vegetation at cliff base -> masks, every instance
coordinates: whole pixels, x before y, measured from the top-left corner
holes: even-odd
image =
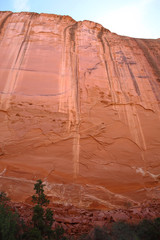
[[[106,227],[100,227],[98,226],[91,230],[90,233],[85,236],[82,237],[78,240],[160,240],[160,218],[157,218],[153,220],[146,220],[146,219],[142,221],[138,224],[130,224],[121,221],[113,223],[112,227],[109,231]]]
[[[19,216],[18,212],[14,212],[12,208],[8,206],[9,200],[4,192],[0,192],[0,240],[68,240],[64,235],[64,231],[62,227],[59,226],[52,230],[52,225],[54,221],[53,215],[53,211],[48,207],[49,201],[44,193],[44,185],[41,180],[37,180],[36,184],[34,185],[34,189],[36,193],[32,196],[32,201],[36,204],[33,208],[33,212],[32,219],[29,226],[24,224],[23,220]]]
[[[124,222],[119,221],[113,223],[111,229],[104,225],[103,227],[95,226],[90,232],[78,237],[68,236],[67,235],[62,227],[58,226],[53,228],[54,218],[53,211],[48,207],[49,201],[47,197],[44,192],[44,186],[42,180],[37,180],[34,186],[35,193],[32,197],[32,200],[35,204],[32,209],[32,218],[30,223],[26,225],[23,220],[15,209],[12,209],[9,199],[4,192],[0,192],[0,240],[68,240],[131,240],[160,240],[160,217],[153,220],[149,220],[145,219],[138,224],[131,224]]]
[[[0,240],[11,240],[22,239],[20,238],[19,238],[22,225],[22,220],[21,222],[18,213],[16,213],[12,212],[12,209],[7,204],[9,200],[4,192],[1,192],[0,195]]]
[[[47,207],[50,201],[46,198],[48,197],[44,194],[44,187],[45,185],[41,182],[43,181],[39,179],[35,185],[34,184],[35,195],[32,196],[32,201],[36,204],[33,208],[32,224],[31,225],[30,229],[26,231],[25,232],[23,236],[25,240],[63,240],[68,239],[64,236],[64,232],[63,228],[59,227],[55,228],[53,231],[52,226],[52,225],[54,221],[53,215],[53,211],[49,208],[45,208]]]

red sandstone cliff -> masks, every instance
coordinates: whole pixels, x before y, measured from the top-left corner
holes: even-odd
[[[0,12],[0,149],[0,189],[7,191],[13,200],[26,201],[31,194],[35,180],[41,178],[46,184],[46,192],[51,196],[53,201],[66,204],[72,204],[79,207],[96,208],[113,208],[126,205],[134,205],[146,199],[160,198],[160,65],[160,39],[152,40],[123,37],[112,33],[98,24],[90,21],[76,22],[70,17],[45,14]]]

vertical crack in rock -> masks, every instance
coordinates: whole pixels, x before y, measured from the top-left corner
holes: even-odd
[[[127,106],[126,113],[128,121],[128,123],[132,137],[137,144],[141,149],[146,150],[146,145],[144,136],[141,123],[137,112],[135,106],[136,105],[130,106],[131,105]],[[121,53],[123,61],[126,64],[131,77],[133,85],[138,96],[141,97],[140,89],[139,88],[134,75],[130,67],[130,63],[129,63],[127,58],[124,54],[122,50],[121,49]],[[137,127],[138,125],[138,129]]]
[[[128,105],[130,106],[126,106],[126,114],[128,121],[128,125],[130,129],[131,135],[133,139],[136,143],[141,149],[146,150],[146,144],[144,134],[142,128],[142,127],[139,116],[138,115],[137,111],[135,107],[135,105]],[[141,93],[137,82],[133,73],[130,66],[130,62],[129,62],[127,57],[124,54],[122,50],[120,51],[121,57],[123,61],[126,65],[128,69],[129,73],[131,77],[134,88],[138,96],[141,97]],[[137,127],[138,125],[138,129]]]
[[[15,62],[15,67],[18,62],[19,67],[18,65],[19,70],[20,68],[20,67],[23,61],[28,45],[29,41],[29,36],[30,38],[29,34],[31,29],[30,25],[31,27],[31,22],[34,15],[34,13],[33,13],[30,18],[30,20],[25,24],[27,25],[24,37],[19,49]]]
[[[146,144],[146,143],[143,131],[139,116],[137,113],[136,114],[136,121],[138,126],[139,132],[140,145],[144,151],[145,150],[147,149]],[[136,109],[134,105],[135,111],[136,112]]]
[[[141,95],[139,87],[134,75],[130,67],[130,63],[128,62],[127,58],[124,54],[122,50],[121,51],[122,56],[123,60],[123,61],[127,66],[129,72],[133,83],[133,85],[138,96],[140,96]]]
[[[68,26],[64,29],[63,34],[63,38],[62,55],[62,62],[61,69],[59,89],[59,93],[61,93],[63,94],[60,94],[59,105],[59,112],[62,112],[67,113],[67,110],[66,105],[67,101],[66,92],[70,89],[67,89],[67,75],[66,77],[67,71],[67,52],[68,54],[67,45],[67,38],[66,40],[67,29],[70,27]],[[65,97],[64,95],[65,93]]]
[[[110,45],[109,42],[105,36],[105,39],[104,37],[105,41],[107,44],[109,50],[109,54],[111,61],[113,65],[114,72],[116,73],[117,77],[119,77],[120,76],[117,66],[116,66],[114,61],[113,58]],[[121,85],[120,84],[120,86],[121,86]]]
[[[128,63],[127,66],[131,77],[132,79],[133,84],[137,94],[139,97],[141,95],[140,92],[137,82],[133,73]]]
[[[62,62],[61,69],[59,89],[59,93],[63,93],[61,94],[60,95],[59,101],[59,105],[58,109],[60,113],[61,112],[65,113],[67,109],[66,110],[65,104],[66,106],[65,102],[67,102],[66,93],[67,91],[66,80],[67,82],[66,78],[67,68],[66,70],[67,66],[67,57],[66,55],[68,51],[67,50],[66,36],[66,32],[69,26],[65,28],[63,34],[63,38],[62,55]],[[65,97],[64,95],[65,93]]]
[[[100,43],[101,43],[102,49],[102,55],[100,52],[100,56],[102,59],[102,61],[104,64],[107,76],[107,77],[109,84],[110,89],[112,98],[112,101],[113,99],[115,103],[115,98],[112,85],[111,80],[109,74],[108,64],[105,56],[106,48],[105,50],[105,45],[103,39],[103,32],[104,30],[102,26],[99,32],[98,31],[97,38],[98,38]]]
[[[18,51],[16,59],[10,71],[8,78],[6,79],[6,83],[3,91],[6,95],[2,96],[1,101],[2,105],[2,109],[6,109],[8,108],[10,104],[10,100],[11,96],[13,93],[16,87],[17,83],[18,76],[20,72],[21,71],[19,71],[24,59],[27,49],[29,42],[29,35],[31,28],[31,23],[32,19],[35,14],[33,13],[32,13],[30,18],[28,21],[26,29],[26,33],[25,34],[22,42]],[[8,95],[10,96],[7,96]]]
[[[104,55],[105,53],[105,45],[102,38],[104,29],[103,28],[103,27],[100,28],[102,29],[98,32],[97,37],[100,41],[102,45],[103,51]]]
[[[141,39],[134,39],[138,46],[140,48],[148,63],[152,69],[153,72],[156,77],[158,82],[160,82],[160,72],[159,68],[156,63],[154,59],[149,52],[149,50],[148,50],[146,45],[146,41]],[[154,94],[157,100],[160,101],[159,91],[160,87],[158,83],[153,80],[149,78],[150,79],[148,79]],[[158,90],[157,89],[158,87]]]
[[[19,72],[20,69],[24,59],[26,52],[28,47],[30,34],[31,28],[31,23],[32,19],[35,14],[33,13],[31,16],[26,28],[26,32],[23,40],[21,44],[20,48],[18,52],[17,57],[15,61],[15,67],[18,71],[17,71],[13,87],[12,92],[15,90],[17,84],[17,80]],[[19,66],[16,67],[16,65],[17,65]]]
[[[137,115],[136,110],[134,106],[133,107],[129,106],[129,108],[126,112],[128,121],[128,124],[132,130],[131,133],[134,140],[138,145],[141,148],[145,150],[146,149],[146,145],[145,141],[144,136],[139,118]],[[102,45],[103,53],[103,59],[105,66],[106,71],[107,73],[107,77],[109,81],[110,91],[111,89],[112,100],[116,103],[118,102],[116,93],[115,92],[115,88],[113,84],[113,79],[110,78],[110,75],[106,58],[106,54],[108,59],[108,62],[113,62],[113,59],[111,53],[110,47],[106,37],[104,39],[107,44],[109,50],[107,55],[107,50],[104,43],[103,38],[103,28],[101,28],[101,29],[97,36],[100,41]],[[140,91],[134,75],[131,69],[128,61],[126,57],[122,51],[121,52],[123,61],[127,66],[129,72],[133,83],[133,85],[138,96],[141,96]],[[113,63],[113,68],[115,72],[116,76],[118,75],[114,64]],[[118,81],[119,88],[122,90],[121,86]],[[116,104],[114,107],[117,112],[120,110],[116,109]],[[138,126],[138,129],[135,127]],[[133,130],[134,128],[134,132]]]
[[[116,76],[116,79],[118,83],[119,87],[121,91],[125,97],[126,100],[129,101],[129,99],[127,95],[123,90],[122,83],[121,83],[119,70],[113,58],[110,44],[109,43],[109,42],[106,37],[104,38],[106,43],[108,47],[110,59],[111,62]]]
[[[0,34],[1,36],[4,26],[8,19],[13,13],[12,12],[10,13],[6,16],[4,17],[0,24]]]
[[[76,51],[76,35],[75,37],[77,26],[78,28],[78,23],[76,23],[66,27],[63,34],[64,38],[62,54],[62,58],[61,75],[59,90],[60,92],[65,93],[60,96],[59,107],[59,111],[65,112],[69,114],[68,132],[73,132],[73,158],[74,178],[76,179],[79,172],[79,151],[80,145],[79,140],[80,142],[79,125],[80,118],[79,107],[79,96],[78,91],[79,93],[78,78],[78,57]]]
[[[125,110],[128,121],[128,124],[130,131],[132,137],[134,142],[138,145],[140,149],[145,150],[147,149],[144,135],[142,127],[139,116],[138,115],[135,105],[127,105],[125,106],[126,112]]]
[[[153,72],[157,78],[157,81],[160,82],[160,71],[159,67],[156,62],[154,58],[150,53],[149,51],[149,47],[147,43],[147,40],[143,39],[135,39],[135,40],[138,44],[139,46],[142,50],[144,54],[144,55],[146,58],[153,71]]]
[[[78,27],[78,23],[76,23],[69,28],[71,45],[70,54],[71,63],[72,71],[72,82],[73,86],[75,86],[73,90],[73,94],[72,99],[75,111],[75,123],[74,134],[73,139],[74,137],[73,148],[73,154],[74,172],[74,177],[76,180],[78,173],[79,175],[79,162],[80,146],[80,142],[79,125],[80,121],[79,102],[79,92],[78,73],[78,59],[76,45],[76,31]]]

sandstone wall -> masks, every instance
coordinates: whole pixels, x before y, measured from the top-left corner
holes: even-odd
[[[89,208],[112,208],[138,204],[146,199],[160,198],[160,65],[160,39],[136,39],[117,35],[104,28],[100,25],[91,21],[76,22],[70,17],[45,14],[0,12],[0,149],[0,189],[7,191],[10,197],[16,201],[27,201],[33,192],[33,185],[37,179],[41,178],[46,184],[46,192],[55,202]]]

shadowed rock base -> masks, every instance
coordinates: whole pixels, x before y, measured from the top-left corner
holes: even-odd
[[[119,209],[106,211],[96,210],[92,210],[79,209],[72,206],[66,206],[58,204],[54,204],[54,206],[49,206],[52,208],[54,215],[53,214],[54,219],[53,228],[57,226],[62,226],[64,229],[67,235],[75,236],[75,239],[80,239],[76,237],[83,235],[81,234],[87,233],[96,226],[111,228],[112,224],[119,221],[123,221],[132,224],[137,224],[141,221],[145,219],[154,219],[160,217],[160,201],[156,201],[152,200],[153,201],[147,201],[138,207],[131,207],[126,205],[124,209]],[[15,203],[11,202],[10,204],[13,209],[18,211],[21,217],[28,226],[32,219],[32,209],[33,205],[21,203]]]

